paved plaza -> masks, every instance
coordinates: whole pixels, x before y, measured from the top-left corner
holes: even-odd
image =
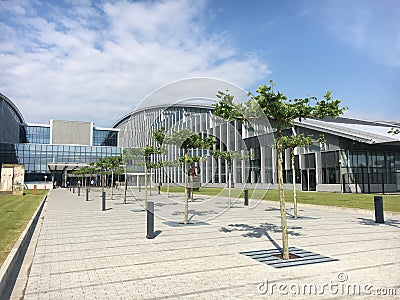
[[[25,299],[270,299],[310,298],[309,291],[315,299],[353,297],[353,288],[360,288],[360,299],[377,298],[377,294],[388,294],[396,292],[398,296],[381,296],[385,299],[400,297],[400,214],[385,215],[386,224],[375,224],[373,211],[361,211],[299,205],[300,218],[295,220],[288,216],[289,246],[294,247],[335,259],[329,262],[278,268],[259,262],[239,252],[274,249],[281,243],[279,204],[275,202],[266,201],[260,202],[250,201],[250,207],[244,207],[242,198],[238,200],[226,211],[228,198],[195,196],[195,201],[189,203],[191,225],[181,225],[183,218],[183,195],[174,194],[167,198],[165,193],[158,195],[154,190],[147,200],[155,202],[155,239],[146,239],[146,213],[143,209],[144,192],[129,191],[127,204],[123,204],[121,189],[112,201],[107,190],[107,211],[101,211],[100,190],[92,191],[88,203],[83,192],[80,197],[65,189],[52,190],[43,211],[43,221],[25,293]]]

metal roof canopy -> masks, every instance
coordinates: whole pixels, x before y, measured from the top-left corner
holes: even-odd
[[[62,172],[68,171],[72,171],[81,169],[81,168],[89,166],[87,163],[70,163],[54,162],[52,163],[48,163],[48,167],[50,171],[64,171]]]
[[[367,125],[353,124],[349,122],[345,123],[341,123],[327,122],[323,120],[309,119],[301,120],[301,122],[295,121],[295,126],[303,127],[311,129],[344,137],[353,140],[368,144],[391,143],[400,141],[400,138],[394,135],[389,134],[388,131],[392,128],[389,126],[377,126]]]

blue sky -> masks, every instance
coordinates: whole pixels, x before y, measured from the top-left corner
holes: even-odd
[[[222,79],[232,82],[254,93],[258,85],[274,80],[279,90],[292,99],[310,95],[321,97],[328,89],[349,108],[348,117],[400,121],[400,3],[396,0],[304,0],[288,1],[252,0],[222,0],[120,1],[76,1],[0,0],[0,92],[10,98],[20,108],[27,122],[46,123],[50,118],[92,121],[99,126],[109,126],[120,117],[131,110],[152,91],[172,81],[198,76]]]

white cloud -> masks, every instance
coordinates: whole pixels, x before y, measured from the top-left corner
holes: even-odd
[[[94,120],[98,126],[109,126],[120,117],[134,108],[139,101],[153,90],[169,82],[188,77],[204,76],[224,79],[246,87],[264,78],[269,72],[267,65],[261,62],[256,54],[240,55],[226,34],[211,31],[207,26],[207,18],[211,16],[207,11],[207,1],[172,0],[153,2],[133,2],[123,1],[100,3],[96,1],[66,1],[61,4],[41,2],[1,2],[0,11],[0,29],[8,34],[0,39],[0,91],[16,103],[21,110],[26,120],[30,122],[46,122],[49,118],[64,119]]]
[[[357,49],[360,53],[364,53],[372,58],[375,62],[396,68],[400,68],[400,8],[399,1],[395,0],[385,0],[381,1],[371,0],[354,0],[350,1],[344,0],[334,0],[332,1],[322,1],[321,6],[322,18],[321,22],[334,34],[335,38]]]

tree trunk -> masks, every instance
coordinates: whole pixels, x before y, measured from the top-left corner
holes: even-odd
[[[111,176],[111,200],[113,200],[113,183],[114,185],[113,180],[114,176],[113,178],[114,172],[112,169]]]
[[[145,162],[145,210],[147,210],[147,200],[148,196],[147,185],[147,159]]]
[[[161,166],[158,170],[159,176],[159,182],[158,183],[160,187],[160,191],[161,189],[161,183],[162,179]]]
[[[297,207],[297,202],[296,185],[295,160],[294,152],[294,148],[292,148],[290,149],[291,157],[292,173],[293,191],[294,210],[294,218],[297,218],[297,212],[298,214]]]
[[[149,191],[150,197],[152,195],[151,191],[152,193],[152,170],[153,170],[151,167],[150,171],[149,186],[150,186]]]
[[[231,163],[228,162],[228,199],[229,197],[228,204],[229,209],[231,206],[231,188],[232,184],[231,179],[232,181],[231,171],[232,167],[231,169]]]
[[[168,170],[167,177],[167,198],[169,198],[170,182],[171,178],[170,180],[170,169],[167,165],[167,172]]]
[[[125,165],[125,170],[124,185],[124,204],[126,204],[127,190],[127,169]]]
[[[284,192],[283,179],[282,160],[283,162],[282,153],[283,149],[282,144],[282,130],[279,125],[277,128],[277,137],[278,167],[278,181],[279,185],[280,207],[281,219],[282,235],[283,257],[284,261],[285,260],[289,259],[288,242],[287,223],[286,214],[285,201]]]
[[[101,174],[102,188],[102,194],[104,192],[105,178],[104,179],[105,175],[106,174]]]
[[[184,216],[184,224],[188,224],[188,178],[187,174],[188,164],[188,152],[189,151],[185,150],[185,154],[184,159],[185,157],[184,164],[184,173],[185,191],[185,196],[184,201],[185,199]]]

